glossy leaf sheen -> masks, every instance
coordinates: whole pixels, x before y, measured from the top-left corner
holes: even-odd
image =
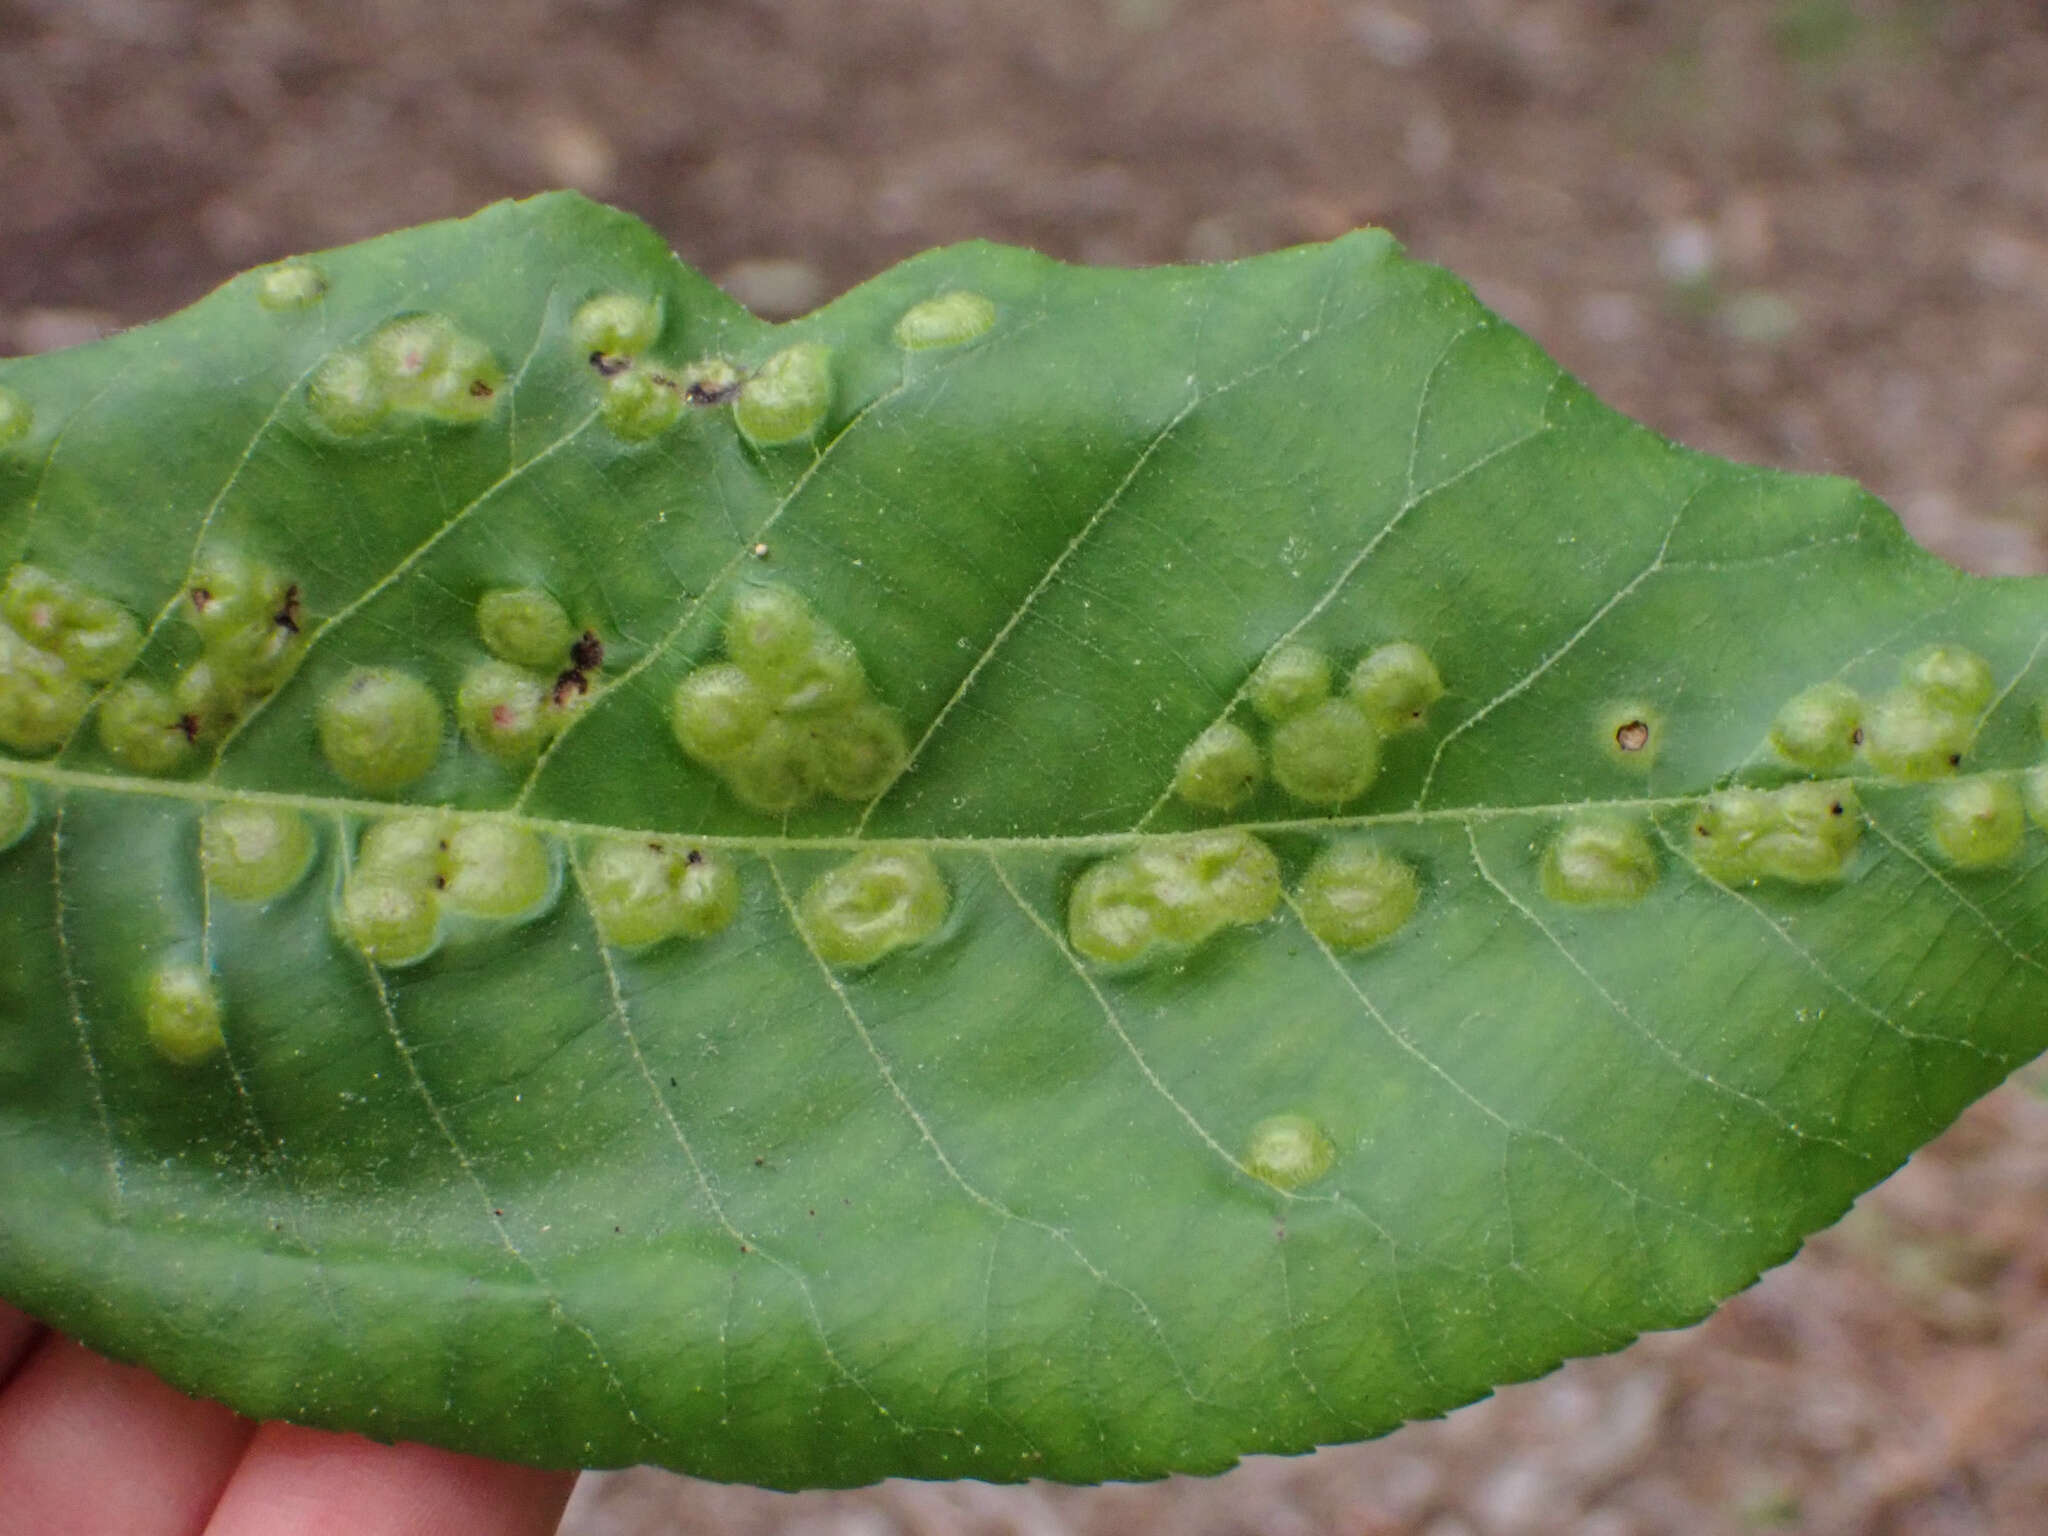
[[[1667,443],[1606,410],[1454,280],[1373,233],[1208,270],[1086,271],[989,245],[935,251],[780,329],[739,311],[628,217],[559,195],[309,258],[324,285],[300,307],[266,308],[256,273],[158,326],[0,369],[34,424],[0,453],[0,550],[118,601],[150,631],[134,674],[167,685],[198,644],[175,610],[202,544],[265,560],[302,588],[304,655],[281,688],[167,778],[136,777],[105,758],[90,718],[56,756],[0,763],[36,796],[36,823],[0,862],[0,1292],[90,1342],[246,1410],[558,1465],[656,1461],[715,1477],[796,1486],[915,1476],[1132,1478],[1361,1437],[1705,1311],[1771,1265],[2048,1040],[2048,840],[1982,871],[1943,863],[1927,832],[1932,792],[1851,769],[1868,823],[1846,880],[1719,887],[1684,856],[1697,797],[1720,784],[1799,778],[1767,745],[1784,702],[1832,677],[1875,699],[1930,644],[1988,659],[1999,690],[1965,768],[2023,769],[2037,756],[2048,587],[1964,577],[1909,545],[1889,511],[1851,485],[1726,465]],[[739,877],[740,915],[716,936],[607,950],[573,882],[547,913],[380,972],[336,936],[332,910],[363,821],[402,802],[515,816],[572,858],[610,829],[717,850]],[[873,695],[903,722],[909,768],[871,803],[820,798],[783,818],[753,811],[675,745],[666,711],[682,676],[719,660],[733,592],[766,578],[789,588],[857,649]],[[1065,897],[1084,868],[1158,834],[1249,827],[1279,855],[1287,891],[1340,830],[1414,866],[1421,899],[1392,940],[1340,953],[1310,936],[1291,902],[1151,965],[1095,967],[1068,946]],[[414,672],[448,708],[481,647],[477,598],[539,588],[604,640],[603,673],[533,767],[447,738],[419,783],[374,800],[340,782],[318,751],[318,700],[356,666]],[[1372,787],[1334,809],[1293,802],[1270,778],[1226,815],[1171,796],[1179,755],[1225,713],[1264,734],[1241,695],[1260,659],[1298,641],[1343,667],[1391,642],[1420,645],[1446,684],[1421,728],[1386,737]],[[814,438],[757,449],[715,399],[637,442],[609,432],[571,317],[606,293],[660,306],[659,364],[725,357],[748,371],[798,342],[829,346],[833,394]],[[409,312],[444,316],[504,370],[496,396],[327,431],[306,402],[321,363]],[[871,841],[922,848],[947,884],[945,926],[863,968],[828,969],[792,919],[810,882]],[[317,837],[310,874],[267,904],[208,895],[197,850],[202,813],[225,800],[297,807]],[[1544,851],[1583,802],[1652,831],[1659,878],[1640,901],[1571,905],[1544,896]],[[205,964],[219,990],[224,1050],[180,1066],[150,1048],[137,991],[158,963]],[[995,322],[959,345],[906,350],[891,333],[913,304],[963,291],[989,300]],[[1283,1123],[1318,1153],[1276,1182],[1251,1167],[1255,1128]],[[1611,740],[1613,711],[1655,719],[1653,754]]]

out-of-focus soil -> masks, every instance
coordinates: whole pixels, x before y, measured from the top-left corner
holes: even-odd
[[[2048,12],[2035,0],[799,0],[502,0],[492,7],[274,0],[0,0],[0,353],[60,346],[186,303],[239,267],[566,183],[635,209],[682,253],[766,313],[799,311],[925,245],[984,235],[1095,263],[1217,260],[1378,222],[1466,277],[1607,399],[1683,441],[1738,457],[1864,479],[1935,549],[1984,572],[2048,569]],[[1825,1534],[2048,1531],[2048,1109],[2026,1088],[2003,1089],[1803,1256],[1695,1331],[1656,1339],[1379,1443],[1141,1491],[889,1486],[871,1493],[791,1498],[640,1474],[587,1481],[564,1529],[572,1533],[1329,1532],[1488,1536],[1795,1530]]]

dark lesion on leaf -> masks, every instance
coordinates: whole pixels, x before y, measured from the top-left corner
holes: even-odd
[[[1615,732],[1616,747],[1627,754],[1643,751],[1649,744],[1651,732],[1648,722],[1640,719],[1632,719],[1619,726]]]
[[[588,694],[590,686],[588,676],[580,669],[572,666],[558,674],[552,689],[552,700],[555,705],[564,706],[573,697]]]
[[[279,628],[292,635],[298,635],[301,630],[300,620],[302,613],[301,592],[298,584],[294,583],[286,587],[280,608],[272,615],[272,622]]]
[[[571,669],[586,672],[602,669],[606,652],[603,643],[593,630],[585,629],[571,647]]]
[[[605,353],[601,351],[593,351],[589,356],[589,364],[600,377],[611,378],[630,370],[633,365],[629,357]]]
[[[685,390],[685,398],[690,404],[700,406],[714,406],[727,403],[738,395],[742,381],[735,379],[716,383],[703,379],[692,380]]]

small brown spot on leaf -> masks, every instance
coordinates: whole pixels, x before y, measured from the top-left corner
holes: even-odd
[[[593,351],[589,357],[589,364],[601,377],[610,378],[629,370],[633,364],[629,358],[606,354],[600,351]]]
[[[301,596],[299,587],[295,582],[286,588],[280,608],[273,615],[273,624],[293,635],[300,633]]]
[[[1637,719],[1623,723],[1615,733],[1616,746],[1622,751],[1632,753],[1641,751],[1647,746],[1650,738],[1650,728],[1647,722]]]
[[[552,699],[557,706],[565,705],[571,696],[587,694],[589,690],[588,677],[578,668],[572,667],[559,674],[553,686]]]
[[[188,742],[196,741],[201,729],[201,723],[197,715],[192,713],[187,713],[180,716],[176,727],[182,731]]]
[[[472,397],[482,399],[492,398],[496,390],[485,380],[480,378],[472,381],[469,387],[469,393]]]
[[[602,668],[606,651],[601,640],[592,630],[586,629],[574,643],[571,650],[571,660],[575,670],[586,672]]]
[[[714,406],[728,402],[739,393],[740,383],[736,380],[715,384],[700,379],[690,383],[685,392],[685,398],[690,404],[702,406]]]

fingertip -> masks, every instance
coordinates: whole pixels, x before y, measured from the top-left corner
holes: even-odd
[[[41,1337],[42,1327],[35,1319],[0,1301],[0,1388],[4,1388],[26,1359]]]
[[[68,1339],[44,1335],[0,1397],[0,1489],[6,1490],[5,1530],[120,1531],[126,1536],[187,1536],[204,1528],[207,1514],[238,1461],[254,1427],[220,1405],[185,1397],[145,1371],[106,1360]]]
[[[222,1497],[206,1536],[548,1536],[555,1531],[576,1474],[539,1471],[414,1444],[382,1445],[363,1438],[274,1423],[263,1425]]]

